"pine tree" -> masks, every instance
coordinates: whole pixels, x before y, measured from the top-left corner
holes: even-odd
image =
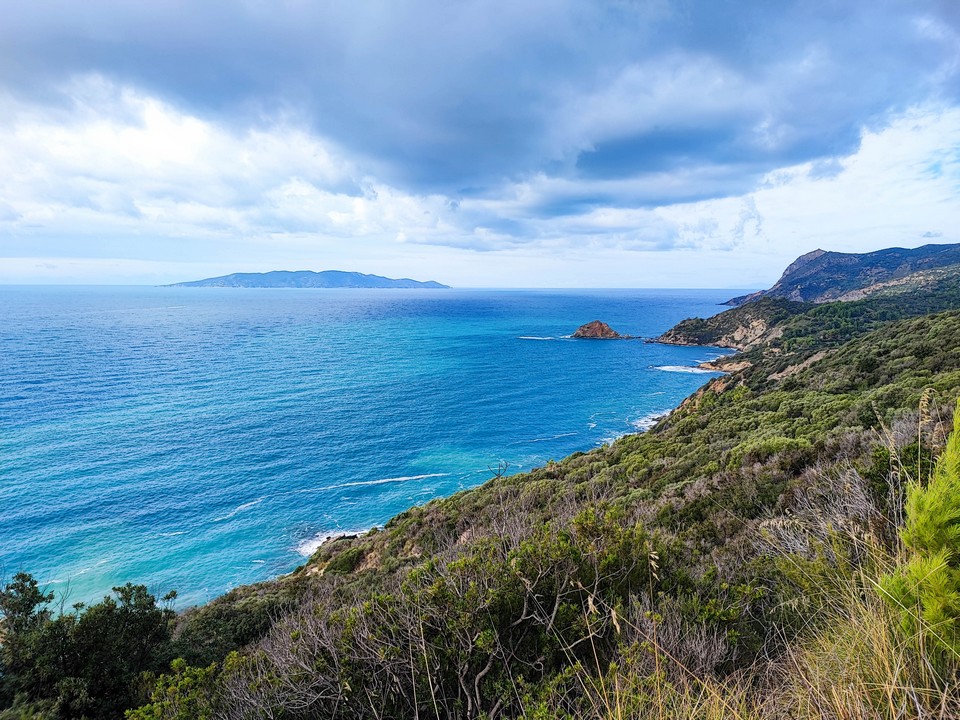
[[[906,561],[881,580],[880,588],[885,599],[901,611],[904,628],[936,656],[954,661],[960,659],[960,402],[954,416],[954,430],[928,481],[924,484],[919,478],[908,486],[905,507],[906,522],[900,534],[907,556]]]

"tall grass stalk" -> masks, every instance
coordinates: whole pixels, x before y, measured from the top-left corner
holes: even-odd
[[[835,598],[829,617],[801,643],[789,651],[787,662],[783,664],[784,682],[782,687],[790,716],[800,718],[838,719],[855,718],[960,718],[960,695],[955,672],[947,675],[937,670],[922,639],[923,635],[911,636],[904,631],[899,615],[884,602],[878,593],[862,592],[871,578],[863,578],[863,582],[850,583],[845,596]]]

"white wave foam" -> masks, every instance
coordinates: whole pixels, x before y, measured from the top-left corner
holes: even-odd
[[[186,534],[186,531],[174,531],[176,532],[159,533],[159,537],[173,537],[182,535]]]
[[[225,515],[214,519],[213,522],[218,522],[232,518],[239,513],[259,504],[265,500],[266,495],[255,500],[241,504]]]
[[[695,374],[713,374],[715,371],[693,366],[656,366],[652,369],[668,372],[686,373]]]
[[[335,489],[348,487],[377,485],[391,483],[398,483],[438,477],[448,476],[450,473],[432,473],[412,476],[405,476],[365,481],[359,481],[343,483],[327,487],[326,489]]]
[[[661,411],[659,412],[652,412],[638,419],[631,421],[631,424],[641,432],[648,430],[652,427],[662,418],[668,415],[670,411]]]
[[[268,497],[282,497],[291,495],[310,494],[329,491],[349,487],[376,485],[391,483],[397,483],[437,477],[442,477],[449,476],[451,473],[431,473],[427,474],[363,481],[354,481],[343,483],[286,491],[274,494]]]
[[[627,417],[626,422],[635,429],[635,432],[645,432],[655,425],[659,420],[670,414],[671,410],[663,410],[649,413],[639,418],[632,420]],[[597,446],[601,446],[613,443],[621,438],[634,433],[629,431],[603,436],[596,442]]]
[[[316,537],[304,540],[297,544],[295,548],[296,552],[303,557],[311,557],[322,544],[333,537],[333,535],[318,535]]]
[[[548,341],[557,340],[558,338],[549,336],[545,337],[531,336],[521,336],[517,339],[525,340],[529,340]]]
[[[522,440],[509,443],[509,445],[516,445],[529,444],[548,441],[577,435],[580,433],[574,432],[567,432],[548,437],[536,438],[528,440]]]
[[[326,542],[330,540],[351,535],[359,535],[367,532],[370,528],[358,530],[327,531],[318,533],[314,536],[301,541],[295,546],[295,551],[303,557],[310,557]]]

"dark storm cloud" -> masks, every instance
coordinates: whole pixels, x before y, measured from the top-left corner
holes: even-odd
[[[415,2],[315,3],[304,0],[179,2],[15,1],[6,3],[0,33],[0,78],[10,93],[48,103],[59,102],[58,90],[73,76],[91,73],[150,92],[206,118],[237,127],[268,125],[279,118],[302,123],[335,143],[369,173],[407,191],[472,196],[537,173],[587,182],[633,178],[680,169],[695,177],[721,167],[726,181],[707,188],[670,188],[630,199],[636,206],[742,193],[767,170],[810,160],[821,161],[856,150],[862,127],[882,124],[889,114],[934,97],[952,104],[957,90],[957,12],[952,2],[756,1],[517,2],[420,0]],[[541,207],[557,213],[628,200],[622,197],[597,195],[594,187],[585,196],[544,199]]]

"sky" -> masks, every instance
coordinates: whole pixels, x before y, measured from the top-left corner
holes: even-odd
[[[849,253],[960,241],[960,2],[928,0],[367,0],[358,3],[306,0],[5,0],[0,31],[0,283],[163,284],[237,272],[334,269],[434,280],[461,287],[768,287],[795,257],[818,248]]]

